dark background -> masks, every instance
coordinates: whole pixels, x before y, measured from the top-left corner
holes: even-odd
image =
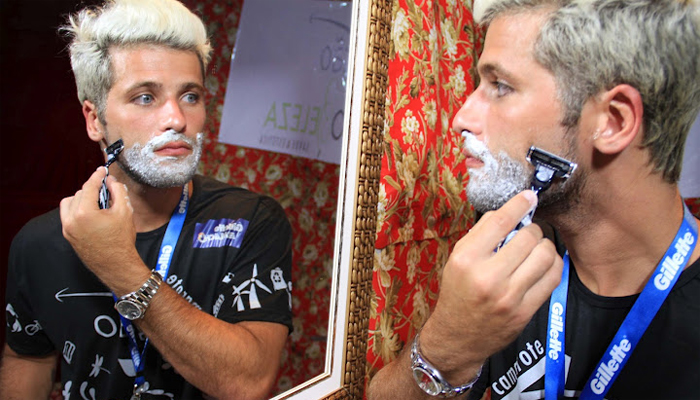
[[[98,3],[90,0],[0,0],[0,164],[0,297],[4,306],[8,253],[12,238],[29,219],[57,207],[62,198],[73,194],[104,160],[97,145],[88,138],[71,70],[66,40],[57,34],[57,28],[64,24],[67,15],[85,6]],[[5,312],[2,312],[0,340],[4,348],[5,328]]]

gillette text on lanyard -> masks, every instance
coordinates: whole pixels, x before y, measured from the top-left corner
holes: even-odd
[[[170,266],[176,246],[182,231],[187,212],[189,199],[188,185],[184,184],[181,197],[172,214],[162,241],[155,270],[165,280],[168,275]],[[136,331],[133,322],[120,315],[121,322],[127,333],[129,349],[136,374],[133,391],[132,400],[139,400],[142,394],[148,392],[149,388],[149,384],[145,379],[144,373],[146,349],[147,349],[149,342],[147,338],[142,349],[139,353],[138,343],[136,339]]]
[[[653,274],[627,315],[580,393],[580,399],[604,399],[616,379],[619,375],[637,344],[671,291],[688,262],[697,242],[698,228],[695,219],[684,204],[684,218],[674,240],[662,258]],[[566,316],[570,266],[568,251],[563,258],[564,264],[561,282],[553,292],[550,301],[546,343],[545,382],[545,400],[553,400],[575,396],[576,391],[565,392],[566,366]],[[538,194],[550,187],[554,179],[568,179],[576,168],[577,164],[532,146],[528,151],[527,159],[535,168],[530,188]],[[497,248],[496,252],[516,234],[518,230],[531,223],[535,210],[533,209],[503,241]]]
[[[619,375],[637,344],[671,291],[688,262],[697,242],[698,228],[695,220],[688,208],[684,206],[684,216],[683,221],[672,243],[662,258],[648,282],[623,321],[614,337],[593,370],[580,395],[579,399],[604,399],[616,379]],[[572,397],[574,392],[565,393],[565,360],[566,316],[570,261],[568,253],[564,257],[564,268],[560,284],[553,292],[550,301],[547,344],[547,355],[545,367],[545,400],[559,399],[565,396]]]

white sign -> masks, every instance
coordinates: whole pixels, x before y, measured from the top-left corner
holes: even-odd
[[[339,164],[341,157],[351,10],[350,3],[322,0],[254,0],[244,2],[228,80],[219,137],[220,142],[288,154]]]
[[[700,198],[700,116],[698,116],[687,137],[684,151],[683,164],[679,184],[680,194],[685,198]]]

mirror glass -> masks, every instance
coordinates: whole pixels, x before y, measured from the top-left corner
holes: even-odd
[[[203,17],[214,49],[207,76],[209,126],[199,173],[270,196],[281,202],[294,229],[292,291],[294,327],[283,356],[281,372],[273,394],[275,399],[317,399],[358,390],[364,369],[367,318],[369,305],[366,301],[371,287],[371,262],[373,255],[374,225],[368,222],[374,217],[381,151],[376,142],[382,128],[384,93],[367,82],[377,73],[368,73],[367,64],[381,70],[381,65],[368,60],[370,9],[377,13],[389,8],[387,4],[373,7],[367,2],[299,0],[205,1],[183,0],[184,4]],[[353,281],[366,283],[362,295],[353,285]],[[375,152],[373,157],[363,157],[363,147]],[[367,111],[367,99],[371,99],[375,107]],[[376,175],[373,184],[365,182],[372,174]]]

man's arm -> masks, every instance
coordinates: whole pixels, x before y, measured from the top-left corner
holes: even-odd
[[[57,355],[53,354],[45,357],[31,357],[19,355],[6,344],[3,352],[2,363],[0,366],[0,399],[7,400],[47,399],[51,391],[54,379],[57,360]]]
[[[280,363],[280,357],[288,335],[288,328],[281,324],[270,322],[246,321],[233,324],[218,319],[192,306],[167,285],[163,285],[153,300],[143,320],[137,323],[150,341],[186,380],[217,399],[260,399],[267,398],[276,378]]]
[[[537,198],[533,192],[527,191],[516,196],[497,211],[486,213],[472,229],[454,247],[443,272],[439,297],[434,310],[419,334],[422,354],[443,376],[452,386],[459,386],[472,380],[488,357],[505,347],[516,338],[558,284],[561,277],[563,263],[552,242],[543,238],[541,229],[535,223],[521,229],[517,235],[496,254],[493,250],[529,211],[536,204]],[[370,383],[368,394],[369,400],[414,399],[431,399],[417,385],[412,376],[409,344],[401,356],[377,373]]]
[[[288,334],[288,327],[278,323],[249,321],[233,324],[216,318],[192,306],[167,284],[162,284],[153,299],[143,319],[136,321],[136,325],[148,336],[150,341],[183,378],[209,395],[218,399],[261,399],[267,397],[276,377],[281,353]],[[143,262],[134,246],[136,233],[132,222],[132,212],[125,188],[111,177],[106,180],[114,203],[106,210],[98,209],[95,200],[105,172],[98,170],[74,197],[61,201],[61,217],[64,235],[87,267],[119,297],[136,290],[150,277],[151,271]]]

